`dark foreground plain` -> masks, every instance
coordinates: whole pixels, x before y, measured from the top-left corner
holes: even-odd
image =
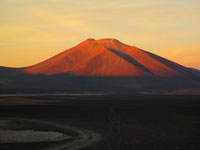
[[[13,97],[0,97],[0,118],[18,118],[39,120],[52,122],[60,124],[74,126],[93,131],[99,133],[103,136],[101,141],[85,148],[83,150],[200,150],[200,96],[184,95],[185,96],[177,95],[107,95],[85,96],[76,96],[63,96]],[[29,144],[0,144],[0,150],[25,150],[30,149],[35,150],[45,148],[54,143],[39,144],[41,143],[33,143]]]

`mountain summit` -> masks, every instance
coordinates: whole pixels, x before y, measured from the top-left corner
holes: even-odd
[[[88,39],[78,45],[55,56],[47,60],[35,65],[25,68],[24,71],[29,74],[36,74],[53,75],[57,74],[66,73],[73,75],[80,76],[130,76],[134,77],[157,76],[161,77],[180,76],[190,76],[197,75],[197,73],[185,67],[173,62],[133,46],[129,46],[115,39],[102,39],[98,40],[92,39]]]

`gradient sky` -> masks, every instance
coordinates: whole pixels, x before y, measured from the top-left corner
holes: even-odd
[[[140,48],[154,53],[179,63],[188,67],[194,67],[200,69],[200,0],[115,0],[0,0],[0,66],[19,67],[27,66],[37,63],[65,50],[89,38],[93,38],[97,39],[104,38],[115,38],[129,45],[133,45]]]

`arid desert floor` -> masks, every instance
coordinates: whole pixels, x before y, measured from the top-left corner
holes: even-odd
[[[79,95],[43,96],[2,97],[0,99],[0,132],[5,133],[5,138],[1,134],[0,139],[4,139],[9,138],[10,131],[22,131],[20,134],[28,133],[36,131],[35,135],[40,137],[42,141],[16,142],[0,142],[0,150],[25,150],[60,149],[67,149],[71,150],[75,149],[92,150],[109,150],[113,149],[118,150],[147,150],[200,150],[200,96],[196,95],[183,95],[185,96],[177,95],[95,95],[91,96],[87,95]],[[64,148],[63,145],[76,141],[82,139],[81,143],[76,143],[77,147],[72,146]],[[52,136],[47,138],[45,135]],[[85,138],[76,138],[81,136]],[[66,139],[60,139],[60,136]],[[56,141],[56,136],[59,137]]]

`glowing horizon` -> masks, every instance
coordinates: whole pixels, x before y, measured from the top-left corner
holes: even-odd
[[[109,1],[103,0],[99,1],[95,0],[76,1],[72,0],[46,0],[42,1],[38,0],[1,0],[0,5],[0,66],[15,67],[20,67],[29,66],[38,63],[63,51],[72,47],[89,38],[99,39],[104,38],[115,38],[128,45],[132,45],[156,54],[176,62],[185,66],[200,69],[200,8],[200,1],[194,0],[171,1],[161,0],[121,0]]]

